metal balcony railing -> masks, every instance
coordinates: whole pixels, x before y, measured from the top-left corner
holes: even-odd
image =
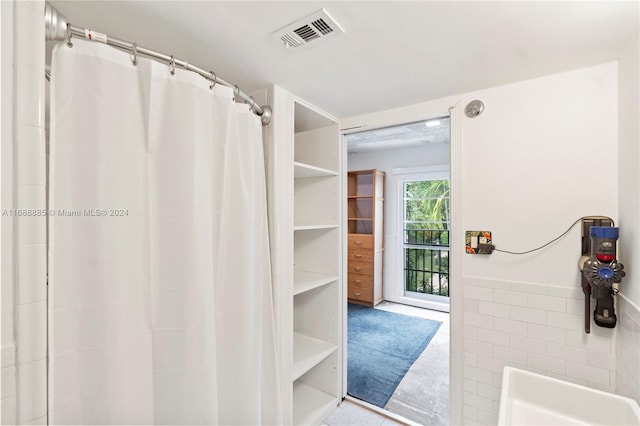
[[[404,229],[405,291],[449,297],[449,230],[421,229]]]

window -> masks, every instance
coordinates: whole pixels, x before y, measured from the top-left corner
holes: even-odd
[[[449,237],[450,221],[449,178],[440,179],[405,179],[402,184],[404,273],[404,286],[405,294],[409,296],[419,294],[449,297]]]

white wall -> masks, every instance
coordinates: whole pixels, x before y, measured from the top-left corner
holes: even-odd
[[[398,285],[400,275],[398,261],[399,240],[398,231],[400,217],[399,212],[400,205],[398,189],[398,182],[399,176],[392,173],[393,169],[443,165],[449,166],[450,159],[450,145],[446,143],[438,143],[419,147],[348,154],[348,170],[356,170],[377,169],[385,172],[384,217],[384,268],[383,287],[385,300],[400,300],[402,293],[397,291],[402,284]]]
[[[473,97],[483,99],[488,109],[478,118],[464,120],[462,127],[462,225],[465,230],[492,230],[495,246],[506,250],[523,251],[545,243],[561,233],[576,219],[585,215],[606,215],[617,219],[618,201],[617,172],[617,64],[609,63],[474,93],[463,101],[463,106]],[[609,391],[615,390],[614,331],[592,326],[591,335],[584,334],[579,272],[576,263],[580,254],[580,230],[577,226],[567,237],[544,250],[530,255],[516,256],[498,253],[488,256],[467,255],[463,258],[464,338],[465,418],[470,422],[495,423],[503,366],[512,365]]]
[[[618,106],[619,110],[619,150],[620,220],[621,233],[620,240],[620,258],[636,265],[640,265],[640,249],[638,243],[640,239],[640,111],[639,103],[640,93],[639,41],[637,37],[627,43],[619,61],[619,82],[620,86]],[[636,268],[628,268],[624,284],[621,288],[621,292],[635,304],[640,305],[640,274]]]
[[[497,248],[517,251],[531,248],[546,242],[561,233],[579,216],[597,214],[608,215],[617,220],[618,200],[617,64],[609,63],[406,107],[383,113],[342,120],[345,128],[366,124],[372,126],[410,121],[418,114],[456,104],[461,108],[474,99],[484,100],[486,111],[477,118],[462,117],[460,124],[461,140],[458,154],[452,156],[452,196],[459,191],[462,230],[492,230]],[[580,231],[576,228],[561,241],[536,254],[517,256],[495,253],[491,256],[461,255],[462,277],[452,277],[452,309],[463,310],[463,324],[454,320],[460,311],[452,312],[452,375],[462,368],[462,390],[452,378],[453,391],[452,408],[457,406],[456,397],[462,396],[462,415],[466,424],[496,424],[503,366],[511,365],[607,390],[615,390],[614,331],[593,326],[589,336],[582,331],[581,300],[577,262],[580,252]],[[458,350],[455,345],[461,337],[464,348]]]
[[[628,42],[622,50],[619,62],[619,175],[620,197],[619,202],[621,235],[619,247],[621,260],[626,266],[627,275],[622,284],[620,296],[618,300],[618,317],[620,326],[618,331],[616,352],[617,360],[617,392],[640,401],[640,323],[640,274],[638,270],[640,263],[640,251],[638,244],[640,237],[640,88],[639,80],[640,76],[639,58],[640,43],[637,37]]]
[[[479,92],[473,95],[485,101],[487,111],[478,118],[465,120],[462,130],[463,144],[463,229],[493,230],[494,244],[499,248],[520,252],[540,245],[561,233],[576,219],[585,215],[607,215],[617,219],[617,106],[616,64],[603,65]],[[545,250],[532,255],[515,257],[497,253],[490,257],[465,256],[464,274],[506,280],[576,287],[579,273],[576,263],[579,256],[580,232],[577,226],[567,237]]]

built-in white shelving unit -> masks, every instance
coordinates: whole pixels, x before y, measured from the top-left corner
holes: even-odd
[[[282,392],[285,424],[319,425],[341,401],[344,394],[344,341],[343,322],[346,306],[345,278],[346,274],[346,184],[338,120],[275,85],[268,93],[268,103],[273,106],[273,120],[267,128],[266,156],[269,206],[269,222],[273,263],[274,307],[276,315],[278,348],[282,374]]]
[[[337,123],[331,122],[310,126],[307,119],[314,111],[296,102],[294,107],[296,132],[294,138],[294,227],[293,266],[294,272],[293,299],[293,364],[292,375],[293,397],[293,424],[320,424],[340,400],[340,374],[341,354],[338,350],[341,344],[340,308],[342,285],[342,188],[339,129]],[[316,122],[323,122],[320,116]]]

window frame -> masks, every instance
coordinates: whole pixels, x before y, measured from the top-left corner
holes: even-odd
[[[434,302],[440,306],[436,309],[443,310],[441,306],[446,306],[448,312],[449,296],[444,296],[408,291],[406,290],[405,275],[405,248],[409,248],[405,242],[405,184],[408,182],[419,181],[442,180],[447,180],[451,183],[449,165],[441,165],[422,168],[402,169],[396,169],[392,173],[397,176],[398,190],[398,237],[397,241],[398,245],[397,269],[398,277],[398,294],[405,298],[429,302]],[[450,259],[450,242],[448,246],[434,246],[420,245],[414,247],[422,249],[434,249],[447,252]],[[451,215],[449,212],[449,221],[447,221],[449,232],[451,231]],[[451,265],[448,265],[449,272],[447,281],[450,283],[450,275]],[[450,194],[448,198],[450,204]]]

